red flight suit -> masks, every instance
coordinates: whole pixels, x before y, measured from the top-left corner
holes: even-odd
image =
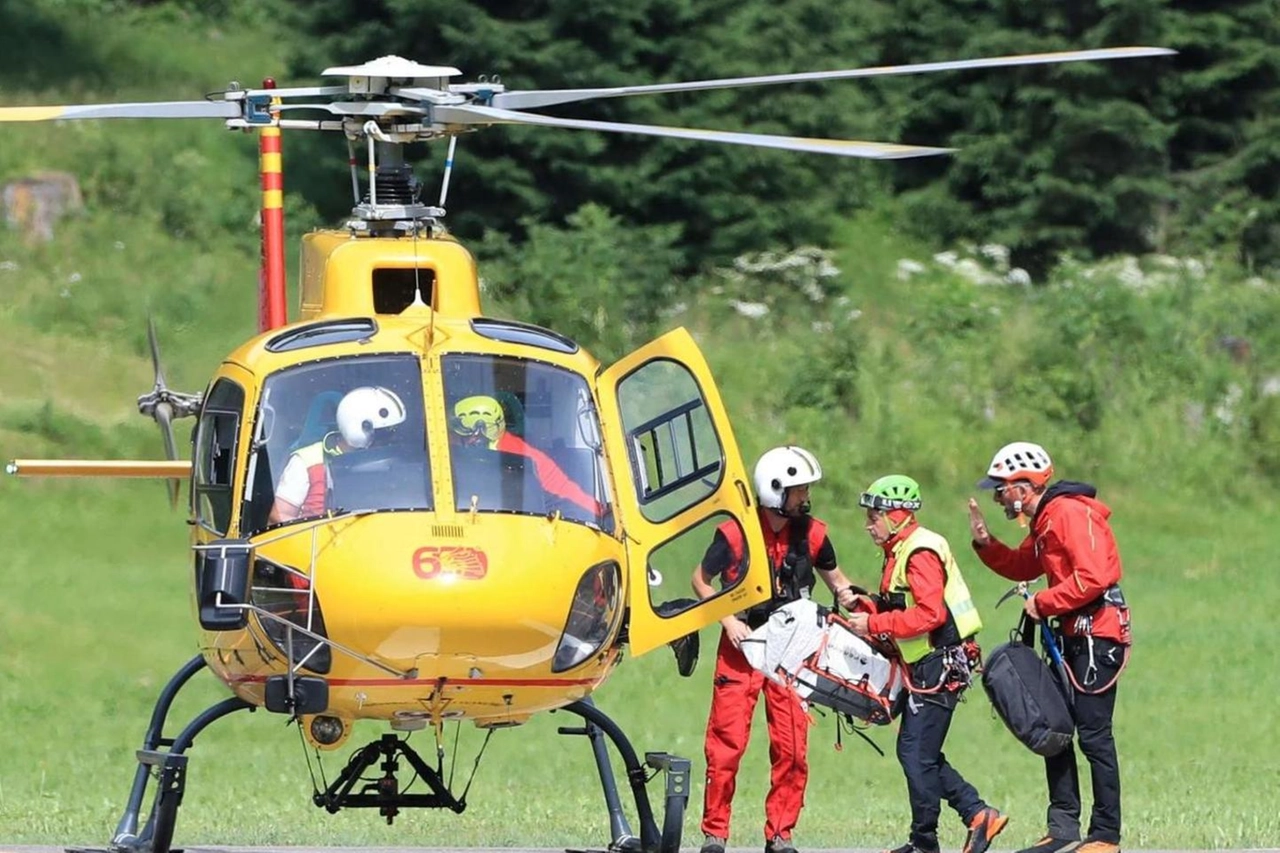
[[[807,738],[811,721],[805,707],[793,692],[768,680],[752,667],[722,631],[717,653],[710,710],[704,746],[707,765],[702,830],[705,835],[728,839],[732,803],[740,761],[748,745],[752,718],[760,693],[764,694],[770,745],[771,783],[765,802],[765,839],[790,838],[802,808],[808,775]],[[733,583],[741,571],[745,545],[737,523],[727,522],[718,528],[716,536],[700,567],[708,582],[719,574],[725,587]],[[760,522],[774,575],[775,597],[757,613],[761,615],[785,603],[777,574],[790,548],[791,520],[775,534],[761,509]],[[826,534],[826,524],[810,518],[807,544],[813,567],[826,572],[837,567],[834,551]],[[814,579],[810,572],[807,585],[811,591]]]

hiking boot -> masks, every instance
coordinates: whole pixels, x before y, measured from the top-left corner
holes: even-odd
[[[1080,841],[1055,838],[1051,836],[1045,836],[1033,845],[1015,852],[1018,853],[1073,853],[1080,845]]]
[[[1100,840],[1090,840],[1086,839],[1075,851],[1075,853],[1120,853],[1120,847],[1118,843]]]
[[[765,844],[765,853],[798,853],[791,840],[780,836],[776,836]]]
[[[961,853],[984,853],[989,847],[992,840],[1004,829],[1009,819],[995,808],[985,807],[969,822],[969,831]],[[1105,853],[1105,851],[1096,851],[1096,853]]]
[[[673,649],[679,674],[684,677],[691,676],[697,664],[700,646],[700,638],[698,633],[694,632],[678,638],[667,644]]]
[[[882,851],[885,853],[940,853],[938,849],[921,848],[911,843],[907,843],[891,850]]]
[[[726,839],[710,835],[707,835],[701,848],[699,853],[725,853]]]

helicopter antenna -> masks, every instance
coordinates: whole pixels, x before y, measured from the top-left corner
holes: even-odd
[[[454,158],[457,142],[457,136],[451,136],[449,140],[445,163],[444,172],[438,206],[443,210],[445,206],[449,184],[454,162]]]
[[[418,242],[419,228],[415,227],[412,235],[414,251],[413,253],[414,265],[414,278],[415,292],[413,300],[409,307],[429,307],[422,297],[420,275],[420,257],[418,249]]]
[[[363,127],[368,143],[368,161],[369,199],[370,207],[377,208],[376,146],[376,141],[391,141],[382,132],[375,122],[369,121]]]

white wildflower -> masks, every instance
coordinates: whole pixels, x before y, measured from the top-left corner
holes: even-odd
[[[1126,256],[1122,261],[1117,277],[1121,283],[1130,288],[1141,288],[1146,284],[1145,275],[1139,266],[1137,259],[1132,256]]]
[[[954,268],[956,272],[974,284],[990,284],[1000,280],[984,270],[980,264],[972,258],[965,258],[958,261]]]
[[[827,321],[815,321],[811,324],[811,328],[814,333],[821,335],[827,334],[832,332],[834,328],[833,322]]]
[[[1030,275],[1024,268],[1016,267],[1009,270],[1005,275],[1005,281],[1012,285],[1024,287],[1030,286],[1032,282]]]
[[[77,283],[81,281],[82,277],[81,273],[77,272],[73,272],[68,276],[67,281],[71,283]]]
[[[979,249],[982,255],[994,263],[997,269],[1006,269],[1010,258],[1010,251],[1008,247],[995,243],[989,243],[984,245]]]
[[[730,304],[736,312],[745,317],[753,319],[758,319],[766,315],[769,311],[769,306],[763,303],[746,302],[734,299],[736,300],[730,300]]]
[[[896,273],[897,279],[901,281],[907,281],[913,276],[924,271],[926,267],[917,261],[909,259],[901,259],[897,262]]]
[[[114,248],[117,250],[123,250],[125,247],[125,243],[122,241],[114,241]]]
[[[7,260],[0,262],[0,272],[7,272],[16,271],[19,269],[19,265],[15,262]]]
[[[953,251],[947,251],[938,253],[933,256],[933,260],[940,265],[946,267],[951,268],[955,268],[958,258],[957,253]]]
[[[1215,418],[1224,425],[1229,425],[1234,422],[1237,408],[1243,398],[1243,390],[1239,384],[1232,384],[1227,390],[1221,401],[1214,407],[1213,413]]]

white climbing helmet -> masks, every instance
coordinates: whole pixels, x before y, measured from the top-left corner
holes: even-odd
[[[976,485],[981,489],[994,488],[1002,483],[1014,480],[1026,480],[1037,486],[1044,486],[1053,475],[1053,463],[1047,451],[1040,445],[1028,442],[1014,442],[1004,446],[997,451],[992,460],[987,471],[987,476]]]
[[[356,449],[366,448],[372,443],[377,430],[393,427],[405,421],[406,411],[400,398],[393,392],[383,387],[363,386],[352,390],[344,396],[337,407],[336,418],[339,431],[347,444]]]
[[[778,510],[782,508],[787,488],[816,482],[822,478],[822,469],[816,457],[805,449],[795,446],[784,446],[771,449],[762,455],[754,468],[753,481],[759,502],[762,507]]]

